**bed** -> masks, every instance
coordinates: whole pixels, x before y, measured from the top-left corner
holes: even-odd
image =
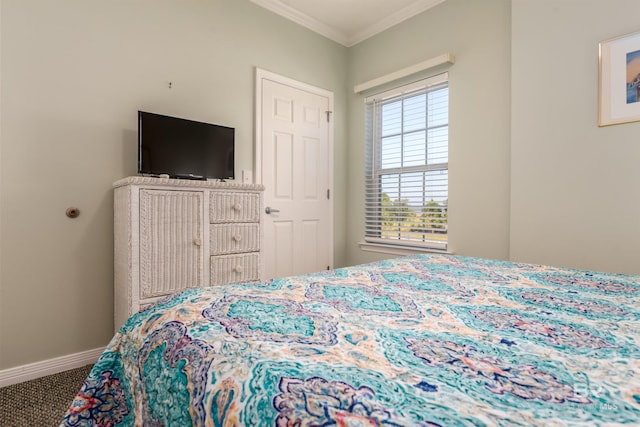
[[[118,331],[93,368],[67,412],[61,426],[238,426],[317,426],[640,425],[640,276],[619,275],[448,255],[416,255],[314,274],[279,279],[260,284],[238,284],[187,290],[132,316]]]

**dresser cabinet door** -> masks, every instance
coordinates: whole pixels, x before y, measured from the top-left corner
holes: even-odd
[[[193,191],[144,190],[140,191],[140,299],[163,295],[188,288],[203,286],[204,281],[203,268],[203,202],[204,192]]]

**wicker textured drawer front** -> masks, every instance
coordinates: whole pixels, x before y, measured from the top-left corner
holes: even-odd
[[[234,192],[218,192],[212,191],[210,198],[210,223],[240,222],[258,222],[260,218],[260,195],[256,193]]]
[[[212,285],[232,283],[238,283],[259,280],[259,255],[256,253],[248,253],[250,254],[228,255],[211,257],[211,276],[210,281]]]
[[[203,263],[204,261],[202,244],[203,234],[202,208],[204,193],[195,191],[168,191],[152,189],[142,189],[139,194],[140,202],[140,231],[139,240],[140,286],[139,291],[142,298],[156,297],[170,294],[191,287],[202,287],[204,275]]]
[[[216,255],[250,252],[256,252],[260,250],[260,232],[258,223],[231,223],[229,224],[216,224],[211,226],[210,231],[210,255]]]

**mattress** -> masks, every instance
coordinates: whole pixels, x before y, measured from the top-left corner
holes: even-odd
[[[640,425],[640,277],[446,255],[417,255],[319,273],[272,280],[261,284],[235,284],[187,290],[132,316],[117,332],[89,374],[65,416],[61,426],[268,426],[327,426]]]

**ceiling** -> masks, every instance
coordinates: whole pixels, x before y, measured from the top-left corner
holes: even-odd
[[[439,4],[446,0],[249,0],[254,3],[339,43],[349,47]]]

